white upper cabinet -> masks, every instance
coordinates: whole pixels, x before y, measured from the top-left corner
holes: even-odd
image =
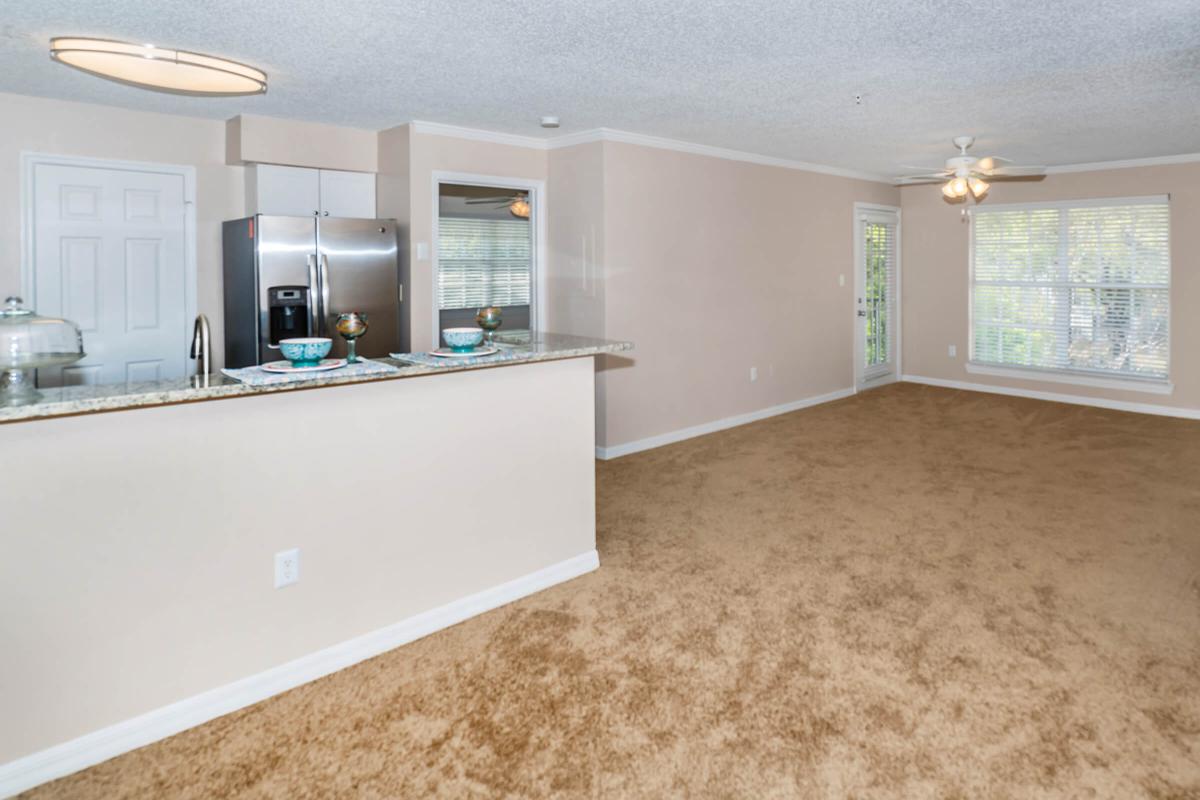
[[[246,169],[247,215],[259,213],[271,215],[375,218],[375,175],[371,173],[349,172],[264,164],[255,164]]]
[[[372,219],[376,217],[376,188],[375,177],[373,173],[319,170],[321,212],[323,216]]]
[[[257,164],[246,169],[247,214],[259,213],[273,215],[300,216],[320,215],[320,189],[319,170],[295,167],[264,164]]]

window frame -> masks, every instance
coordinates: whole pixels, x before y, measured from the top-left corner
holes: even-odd
[[[1170,231],[1172,211],[1169,194],[1141,196],[1093,198],[1070,200],[999,204],[988,204],[988,210],[1013,211],[1142,205],[1167,205],[1168,215],[1167,350],[1166,354],[1167,374],[1163,377],[1123,375],[1097,370],[1010,365],[975,361],[975,253],[976,209],[966,211],[970,220],[968,235],[968,270],[967,293],[968,315],[968,350],[964,368],[970,373],[1035,381],[1039,381],[1167,395],[1173,393],[1174,385],[1172,381],[1172,291],[1174,284],[1173,236]]]
[[[440,208],[440,188],[442,184],[478,186],[526,191],[531,209],[530,218],[533,228],[531,281],[530,330],[540,332],[545,329],[546,290],[546,269],[548,200],[545,180],[434,170],[431,175],[431,201],[428,206],[431,211],[430,242],[415,242],[412,246],[412,264],[427,260],[430,266],[430,284],[427,295],[432,311],[428,329],[432,345],[424,349],[436,348],[441,340],[441,333],[438,294],[438,251]],[[417,337],[419,327],[413,324],[414,348],[420,347]],[[422,253],[422,245],[428,248],[428,253]]]

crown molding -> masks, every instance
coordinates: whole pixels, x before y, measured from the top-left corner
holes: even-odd
[[[892,184],[892,179],[883,175],[735,150],[608,128],[600,128],[554,138],[547,141],[550,150],[598,141],[622,143],[762,165],[868,181]]]
[[[1050,166],[1046,168],[1046,174],[1098,171],[1117,169],[1169,165],[1200,162],[1200,153],[1174,155],[1110,161]]]
[[[436,135],[541,150],[547,149],[547,139],[529,136],[499,132],[446,124],[415,120],[408,123],[414,133]]]
[[[892,184],[892,179],[882,175],[781,158],[608,128],[597,128],[550,138],[541,138],[416,120],[409,123],[413,132],[451,137],[540,150],[551,150],[597,142],[616,142],[716,158],[882,183]]]
[[[439,123],[416,120],[408,123],[414,132],[541,150],[551,150],[597,142],[615,142],[742,162],[901,186],[895,178],[878,174],[782,158],[609,128],[596,128],[558,136],[545,138],[506,133]],[[1046,168],[1046,174],[1083,172],[1200,162],[1200,153],[1051,166]]]

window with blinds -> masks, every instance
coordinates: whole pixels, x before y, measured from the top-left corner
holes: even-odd
[[[504,306],[529,305],[531,295],[531,227],[528,220],[485,219],[439,216],[438,245],[438,300],[440,309],[478,308],[490,305]]]
[[[981,208],[974,211],[972,233],[972,361],[979,364],[1165,381],[1168,376],[1168,345],[1170,290],[1169,209],[1165,196],[1104,202],[1059,203]]]
[[[896,263],[896,237],[897,225],[894,215],[866,215],[863,220],[864,293],[863,297],[865,309],[864,356],[865,375],[869,377],[876,372],[889,372],[894,350],[893,336],[895,303]]]

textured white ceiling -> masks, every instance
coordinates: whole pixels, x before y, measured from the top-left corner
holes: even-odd
[[[739,0],[416,0],[409,2],[350,0],[252,0],[248,2],[155,0],[0,0],[0,90],[222,119],[244,112],[379,129],[418,119],[542,137],[604,127],[881,174],[903,174],[900,164],[937,165],[952,152],[948,141],[959,132],[977,134],[980,154],[994,153],[1026,163],[1057,165],[1200,152],[1200,0],[995,0],[991,2],[916,0],[857,0],[746,2]],[[55,64],[47,57],[47,39],[62,34],[93,35],[224,55],[262,67],[271,75],[267,96],[232,99],[185,98],[124,87]],[[536,124],[542,114],[561,115],[563,128],[546,132]]]

